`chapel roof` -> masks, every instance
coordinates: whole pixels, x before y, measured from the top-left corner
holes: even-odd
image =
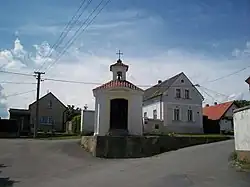
[[[143,91],[142,89],[136,86],[130,82],[126,80],[112,80],[102,85],[97,87],[98,88],[93,89],[93,91],[103,89],[115,88],[120,87],[118,88],[122,87],[120,88],[124,87],[129,88],[133,90]]]

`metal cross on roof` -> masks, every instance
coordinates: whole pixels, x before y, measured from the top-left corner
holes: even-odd
[[[119,59],[120,59],[121,55],[123,55],[123,54],[119,49],[118,53],[115,54],[117,54]]]

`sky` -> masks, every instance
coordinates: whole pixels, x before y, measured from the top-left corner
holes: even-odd
[[[80,6],[82,0],[57,0],[51,1],[27,0],[19,1],[9,0],[1,3],[0,10],[0,70],[33,74],[34,70],[46,71],[41,84],[41,96],[50,91],[56,95],[65,105],[70,104],[82,108],[86,103],[90,109],[94,109],[94,100],[92,89],[101,84],[111,80],[111,74],[108,67],[117,60],[116,52],[120,49],[123,53],[122,59],[124,63],[129,65],[128,80],[144,89],[157,83],[158,79],[165,80],[181,72],[185,73],[194,84],[201,84],[199,90],[205,99],[204,103],[222,102],[234,99],[250,99],[249,87],[244,81],[250,74],[250,68],[248,69],[250,58],[250,4],[249,0],[236,1],[232,0],[159,0],[155,1],[147,0],[112,0],[107,5],[86,29],[72,42],[68,42],[74,35],[80,27],[85,28],[84,22],[101,0],[87,0],[83,7],[85,7],[89,1],[89,5],[82,14],[78,13],[79,20],[74,24],[60,45],[54,49],[53,45],[57,40],[67,24]],[[36,81],[35,77],[9,74],[0,72],[0,117],[8,117],[8,108],[26,108],[36,99]],[[97,84],[77,84],[46,80],[46,78],[69,80],[95,83]],[[243,68],[245,69],[231,76],[225,76]],[[7,82],[26,83],[24,84],[12,84]],[[20,96],[16,93],[29,92]],[[226,77],[216,81],[212,81],[224,76]]]

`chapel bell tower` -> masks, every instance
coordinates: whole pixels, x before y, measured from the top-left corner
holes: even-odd
[[[113,73],[113,80],[118,80],[123,81],[121,80],[126,80],[126,73],[128,70],[128,68],[129,66],[122,63],[122,59],[121,61],[120,56],[123,54],[120,51],[120,49],[118,53],[115,53],[119,55],[118,57],[119,57],[116,63],[111,65],[110,67],[110,71],[114,72]]]

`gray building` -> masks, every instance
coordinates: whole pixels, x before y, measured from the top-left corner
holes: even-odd
[[[19,130],[22,134],[22,132],[26,133],[24,132],[29,132],[30,130],[30,111],[26,109],[18,109],[10,108],[9,111],[9,115],[10,113],[9,118],[11,120],[16,120],[19,128]]]
[[[56,131],[65,131],[66,113],[67,108],[55,95],[50,92],[49,93],[45,95],[39,99],[39,121],[38,130],[47,131],[55,130]],[[36,102],[33,102],[33,103],[29,105],[30,117],[30,123],[32,127],[33,127],[36,122]]]
[[[202,103],[204,99],[200,92],[196,88],[183,72],[167,80],[163,81],[158,81],[158,84],[146,90],[145,89],[143,100],[143,118],[146,119],[148,118],[156,121],[155,130],[162,129],[167,132],[186,133],[203,133],[203,124]],[[149,124],[145,124],[146,121],[144,119],[144,124],[146,130],[152,129]],[[153,121],[150,119],[150,124],[154,125]],[[163,127],[160,122],[158,121],[162,121]]]

